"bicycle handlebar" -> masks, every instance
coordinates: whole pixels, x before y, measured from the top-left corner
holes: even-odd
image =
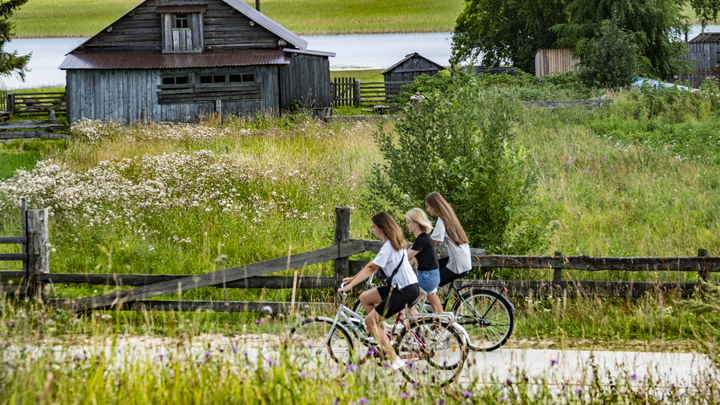
[[[344,297],[348,296],[347,295],[347,293],[346,292],[342,292],[340,295]],[[346,283],[342,282],[340,287],[341,289],[344,288],[345,284]]]

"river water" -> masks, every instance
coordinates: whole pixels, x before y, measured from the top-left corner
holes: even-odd
[[[330,59],[330,70],[384,69],[396,63],[409,53],[416,52],[429,59],[442,65],[449,65],[449,59],[451,55],[452,33],[441,33],[362,34],[303,36],[308,42],[308,49],[336,52],[336,57]],[[63,86],[65,82],[65,72],[58,69],[66,54],[84,42],[87,38],[35,38],[31,39],[15,39],[5,44],[4,52],[17,51],[21,56],[32,52],[29,67],[31,71],[27,73],[25,82],[20,81],[17,75],[0,78],[0,86],[7,89],[30,88],[44,86]],[[700,25],[693,25],[688,38],[693,38],[702,31]],[[705,32],[720,32],[720,25],[711,25],[706,27]]]

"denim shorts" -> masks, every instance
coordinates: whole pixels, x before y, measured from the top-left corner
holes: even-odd
[[[426,294],[438,287],[440,280],[440,273],[438,268],[433,270],[425,271],[419,271],[417,276],[419,287],[422,292]]]

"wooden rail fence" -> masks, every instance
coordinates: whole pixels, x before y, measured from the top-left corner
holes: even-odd
[[[392,97],[398,94],[402,86],[413,82],[409,81],[377,82],[362,82],[358,79],[354,78],[344,78],[334,78],[332,84],[334,97],[333,101],[335,106],[352,106],[359,107],[362,105],[369,105],[392,102]]]
[[[98,274],[66,274],[50,273],[48,267],[47,210],[26,210],[23,200],[23,231],[21,237],[0,237],[0,243],[19,243],[23,245],[23,253],[0,253],[0,260],[22,260],[26,266],[23,271],[0,271],[0,279],[7,278],[22,279],[24,286],[5,288],[5,293],[20,295],[27,294],[41,299],[50,305],[75,310],[111,309],[128,310],[163,310],[182,311],[209,310],[220,312],[256,312],[266,305],[277,311],[292,308],[322,308],[329,304],[302,302],[186,301],[157,301],[150,298],[205,287],[249,289],[254,288],[283,289],[312,288],[326,289],[338,287],[341,279],[360,270],[367,262],[349,260],[350,256],[364,252],[378,252],[382,245],[380,241],[349,239],[350,210],[346,207],[336,207],[336,224],[334,246],[256,263],[239,266],[200,275]],[[549,280],[507,280],[494,282],[506,284],[509,296],[526,296],[535,292],[568,290],[572,293],[605,296],[638,297],[659,291],[675,290],[686,296],[702,285],[699,282],[575,281],[563,279],[563,274],[570,271],[696,272],[701,280],[708,281],[710,273],[720,272],[720,257],[710,257],[709,251],[700,249],[698,257],[616,257],[562,256],[559,251],[552,256],[525,256],[485,255],[483,249],[471,249],[474,267],[485,269],[503,268],[522,269],[553,269],[553,278]],[[48,299],[48,285],[53,284],[74,284],[129,286],[136,288],[73,300]],[[272,273],[326,262],[334,261],[334,276],[317,275],[298,277],[297,269],[294,276],[265,276]]]
[[[15,139],[69,139],[70,135],[59,134],[55,132],[60,131],[68,131],[70,127],[62,124],[61,121],[53,118],[49,120],[33,120],[6,122],[0,123],[0,142],[9,141]]]
[[[6,99],[7,109],[11,114],[29,117],[36,117],[41,116],[46,117],[52,112],[53,116],[65,116],[67,109],[67,101],[66,92],[49,92],[47,93],[8,93]]]

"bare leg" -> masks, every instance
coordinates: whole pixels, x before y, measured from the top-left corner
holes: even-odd
[[[382,299],[376,288],[369,290],[362,293],[359,298],[361,304],[365,310],[368,314],[373,311],[376,305],[382,301]]]
[[[387,335],[384,331],[384,318],[373,309],[365,319],[365,324],[368,331],[373,335],[381,350],[390,361],[394,361],[397,356],[391,345],[390,341]]]
[[[443,311],[442,304],[436,294],[429,294],[427,300],[431,305],[436,313],[442,313]]]

